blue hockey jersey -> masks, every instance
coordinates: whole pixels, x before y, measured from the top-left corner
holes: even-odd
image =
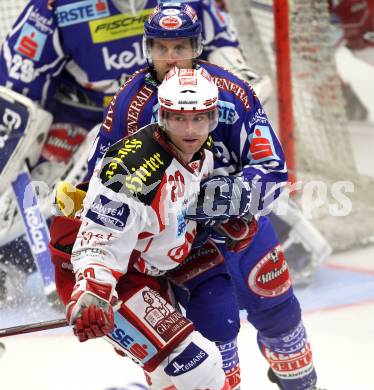
[[[135,15],[131,13],[121,13],[110,0],[31,0],[16,21],[2,48],[0,55],[0,85],[5,85],[39,103],[55,115],[67,122],[75,123],[87,129],[102,121],[102,112],[120,86],[127,78],[146,64],[142,51],[143,24],[159,1],[155,0],[147,0],[142,10]],[[237,38],[227,27],[224,17],[215,4],[215,0],[184,1],[196,9],[197,17],[203,21],[203,36],[205,40],[205,50],[202,58],[207,58],[210,52],[216,48],[226,46],[238,46]]]
[[[283,151],[264,110],[251,87],[246,83],[231,73],[218,66],[202,61],[197,61],[195,66],[201,66],[207,70],[213,78],[219,90],[219,122],[217,128],[211,133],[214,141],[215,167],[214,174],[242,174],[252,183],[253,215],[270,204],[280,194],[280,189],[287,180],[287,171]],[[132,76],[118,91],[108,108],[99,134],[94,144],[89,163],[89,177],[98,161],[102,158],[108,147],[126,135],[130,135],[149,123],[157,121],[158,108],[157,95],[158,84],[151,68],[144,68]]]

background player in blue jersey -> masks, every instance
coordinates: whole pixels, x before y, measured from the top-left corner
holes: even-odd
[[[123,136],[126,129],[130,134],[155,119],[158,110],[157,99],[157,88],[166,73],[173,67],[187,68],[192,65],[206,69],[212,76],[219,89],[219,124],[212,134],[215,147],[215,176],[203,182],[197,206],[187,217],[195,219],[205,225],[219,225],[230,238],[228,245],[214,232],[211,237],[216,240],[225,259],[225,264],[209,257],[209,248],[205,242],[193,252],[179,273],[169,275],[183,288],[175,287],[176,294],[186,309],[187,315],[204,335],[217,343],[221,348],[226,369],[233,372],[231,383],[233,387],[239,384],[238,360],[235,347],[239,325],[238,306],[248,312],[247,319],[258,329],[258,346],[270,365],[269,377],[283,389],[315,389],[316,379],[311,350],[301,318],[300,306],[294,294],[285,257],[269,219],[260,215],[277,197],[283,184],[287,181],[287,171],[281,146],[258,99],[249,85],[226,70],[202,61],[192,60],[201,54],[201,25],[196,15],[189,7],[165,4],[156,9],[145,24],[144,48],[150,66],[133,75],[118,91],[107,110],[106,117],[94,145],[88,169],[91,173],[107,148]],[[231,283],[235,286],[236,294],[230,294]],[[193,267],[194,261],[201,265],[197,270]],[[250,215],[258,215],[258,221]],[[234,235],[237,230],[244,234]]]

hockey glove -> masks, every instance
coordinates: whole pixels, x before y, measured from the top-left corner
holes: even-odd
[[[200,247],[208,240],[211,235],[212,231],[212,228],[203,225],[198,223],[196,228],[197,232],[197,233],[192,244],[191,250],[192,249],[198,248]]]
[[[74,333],[80,342],[106,335],[114,330],[114,314],[112,305],[117,302],[117,294],[111,284],[102,282],[91,278],[80,279],[76,284],[70,299],[66,307],[66,316],[70,325],[74,325]]]
[[[249,182],[243,177],[231,176],[215,176],[202,181],[198,198],[196,203],[188,209],[185,217],[192,220],[199,222],[206,226],[213,226],[225,222],[231,217],[241,217],[247,215],[249,211],[251,196],[251,190]]]
[[[248,221],[246,219],[230,218],[228,221],[220,225],[214,227],[214,230],[226,237],[226,244],[229,251],[234,252],[239,252],[248,247],[251,243],[258,229],[258,224],[256,219],[254,218]]]

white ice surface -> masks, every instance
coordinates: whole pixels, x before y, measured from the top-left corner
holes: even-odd
[[[313,284],[306,289],[296,291],[304,310],[304,319],[312,345],[315,362],[321,385],[329,390],[374,390],[374,382],[372,370],[374,345],[374,247],[332,255],[317,273]],[[142,372],[136,365],[114,353],[111,346],[102,340],[95,340],[80,344],[71,333],[70,327],[61,330],[41,332],[37,334],[11,337],[2,339],[6,346],[6,351],[0,362],[0,390],[83,390],[102,390],[114,387],[120,388],[132,381],[144,382]],[[266,377],[267,365],[257,348],[254,329],[243,319],[239,340],[239,345],[243,382],[243,390],[275,390],[275,386],[269,383]],[[17,313],[7,314],[8,322],[24,315],[29,318],[33,315],[26,307]],[[57,317],[56,313],[39,306],[33,314],[42,313],[48,318]],[[1,324],[7,321],[2,317]]]

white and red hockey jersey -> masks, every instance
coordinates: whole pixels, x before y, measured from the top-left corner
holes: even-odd
[[[189,252],[196,233],[196,222],[184,218],[187,209],[195,200],[200,188],[200,181],[213,172],[213,156],[209,148],[211,141],[209,137],[202,149],[188,165],[177,157],[168,145],[164,135],[154,123],[145,127],[138,132],[114,144],[108,151],[91,179],[81,216],[82,222],[73,250],[71,261],[76,274],[96,266],[105,267],[117,278],[127,272],[129,265],[141,272],[156,276],[176,267],[185,259]]]

